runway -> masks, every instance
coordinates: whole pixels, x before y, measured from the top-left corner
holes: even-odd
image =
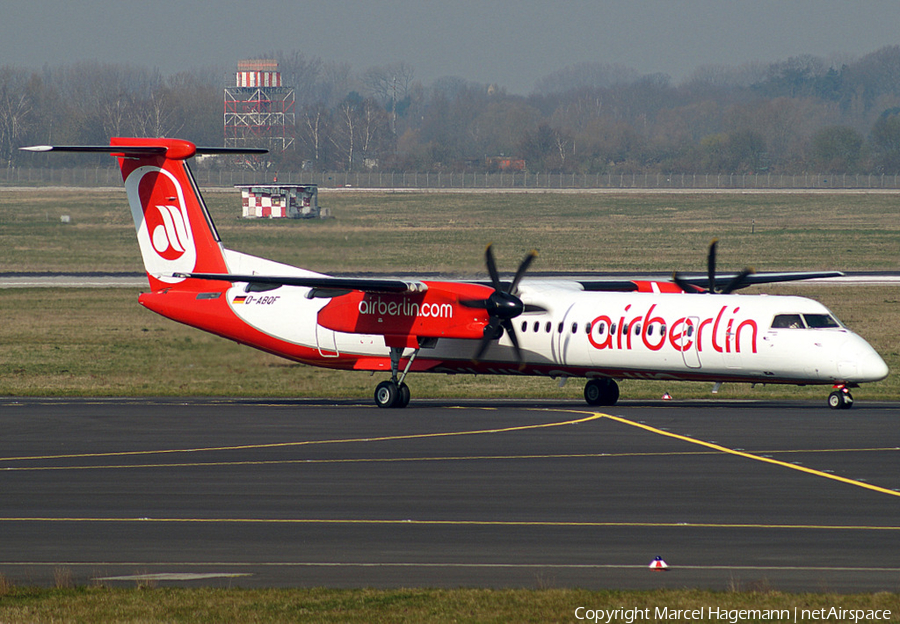
[[[859,403],[848,412],[802,402],[629,402],[599,412],[578,402],[504,401],[414,401],[406,410],[380,410],[366,402],[143,399],[1,399],[0,404],[0,573],[17,584],[51,585],[63,574],[78,583],[250,586],[398,587],[403,586],[773,589],[788,591],[900,591],[900,403]],[[657,555],[671,566],[668,572],[651,572],[647,565]]]

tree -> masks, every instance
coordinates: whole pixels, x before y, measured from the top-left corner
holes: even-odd
[[[533,131],[526,132],[518,149],[518,154],[526,160],[526,165],[530,171],[541,172],[561,172],[569,170],[574,166],[573,158],[574,140],[571,135],[546,123],[542,123]]]
[[[702,159],[701,166],[703,170],[716,173],[753,173],[759,171],[766,148],[764,139],[756,132],[748,130],[731,133],[719,133],[705,137],[701,142]]]
[[[876,153],[876,162],[881,172],[895,174],[900,172],[900,108],[896,108],[885,111],[874,124],[872,130],[872,140]]]
[[[298,133],[299,150],[313,163],[315,170],[321,171],[326,161],[326,141],[331,123],[331,113],[321,104],[305,105],[299,114]]]
[[[861,134],[854,129],[844,126],[832,126],[821,129],[812,136],[812,159],[814,164],[819,170],[829,173],[849,173],[855,171],[860,159],[864,140]]]
[[[33,121],[33,103],[28,91],[29,75],[23,70],[17,70],[10,67],[0,68],[0,156],[7,166],[11,165],[19,147],[28,133]]]

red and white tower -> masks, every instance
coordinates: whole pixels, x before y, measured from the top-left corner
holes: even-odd
[[[274,151],[283,151],[293,144],[295,128],[295,98],[293,88],[283,86],[277,61],[268,59],[239,61],[236,75],[235,86],[224,88],[224,143],[226,147],[264,147]]]

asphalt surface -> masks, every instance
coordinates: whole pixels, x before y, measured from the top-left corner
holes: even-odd
[[[1,399],[0,410],[0,573],[16,583],[52,585],[62,574],[79,583],[239,586],[406,586],[773,589],[789,591],[900,591],[900,404],[858,402],[851,411],[831,411],[822,404],[757,402],[629,402],[597,412],[578,402],[447,402],[415,400],[406,410],[380,410],[364,402],[181,400]],[[668,572],[651,572],[647,566],[656,555],[668,562]]]

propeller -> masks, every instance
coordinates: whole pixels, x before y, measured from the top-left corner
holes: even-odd
[[[673,273],[672,280],[684,291],[688,293],[712,293],[729,294],[745,286],[746,278],[755,272],[753,268],[747,267],[731,278],[724,288],[718,289],[716,278],[716,267],[717,245],[718,239],[713,239],[710,244],[707,259],[707,271],[708,287],[706,291],[680,277],[677,271]]]
[[[530,251],[521,262],[511,283],[505,287],[500,279],[491,245],[489,243],[485,252],[485,261],[494,291],[487,299],[460,301],[463,305],[485,309],[490,317],[473,360],[477,364],[492,340],[500,339],[504,330],[509,336],[519,363],[524,366],[524,361],[516,332],[511,321],[524,312],[543,311],[539,306],[525,305],[517,295],[520,281],[537,254],[535,250]]]

